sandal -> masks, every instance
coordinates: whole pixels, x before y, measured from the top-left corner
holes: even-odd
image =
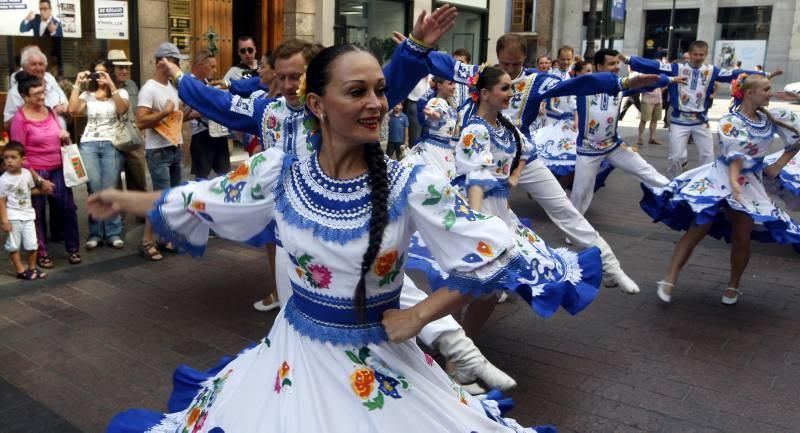
[[[739,297],[742,293],[741,291],[735,288],[728,287],[723,293],[723,295],[721,301],[724,305],[734,305],[738,303]],[[731,297],[725,295],[726,291],[730,291],[735,292],[735,295]]]
[[[45,255],[46,256],[41,256],[37,257],[37,265],[42,268],[49,269],[53,268],[55,266],[54,262],[50,257]]]
[[[76,251],[69,253],[68,259],[69,263],[73,265],[80,264],[82,261],[80,254]]]
[[[31,278],[34,279],[43,279],[47,278],[48,274],[44,272],[37,268],[27,270],[36,278]]]
[[[152,242],[148,242],[146,243],[140,244],[139,248],[140,254],[143,257],[152,261],[159,261],[164,258],[156,246],[156,244]]]
[[[164,251],[168,253],[177,253],[178,251],[176,247],[172,243],[168,242],[158,241],[156,244],[159,250]]]
[[[28,269],[22,272],[16,273],[16,278],[19,279],[28,281],[30,280],[34,280],[37,278],[36,277],[30,269]]]

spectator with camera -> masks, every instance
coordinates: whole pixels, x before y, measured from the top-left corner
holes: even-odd
[[[36,233],[38,245],[37,266],[48,269],[54,267],[54,261],[49,257],[46,244],[48,224],[47,208],[49,207],[49,223],[52,234],[54,222],[58,221],[62,224],[64,241],[70,264],[78,264],[82,261],[79,252],[79,236],[76,207],[72,189],[66,186],[60,147],[64,144],[68,144],[70,140],[68,132],[62,127],[54,110],[45,104],[46,84],[40,76],[21,71],[16,74],[17,92],[24,99],[24,103],[11,120],[10,136],[12,140],[20,142],[24,146],[28,167],[39,177],[52,182],[52,195],[48,196],[37,195],[31,198],[36,215]]]
[[[240,59],[240,63],[230,68],[222,78],[229,82],[233,80],[238,80],[244,78],[250,78],[258,75],[258,71],[259,65],[257,61],[257,51],[254,39],[250,36],[245,35],[239,37],[237,43],[237,52]]]
[[[115,187],[122,166],[123,154],[113,146],[120,115],[127,112],[129,107],[128,95],[126,89],[118,89],[108,73],[111,68],[110,64],[105,58],[92,62],[92,71],[82,71],[77,76],[70,97],[69,111],[72,116],[87,115],[87,123],[80,141],[80,151],[89,179],[89,190],[96,192]],[[89,235],[85,248],[90,251],[98,247],[104,241],[110,246],[119,249],[123,248],[122,231],[122,219],[120,215],[104,221],[89,220]]]
[[[130,74],[132,63],[127,57],[123,50],[115,49],[108,52],[107,59],[112,64],[110,74],[117,89],[123,89],[127,92],[129,101],[127,115],[127,121],[132,123],[135,128],[135,111],[137,106],[139,89],[136,83],[130,79]],[[128,190],[137,191],[147,191],[146,165],[144,143],[144,137],[136,137],[141,139],[140,145],[121,149],[124,157],[123,167],[125,174],[125,181]]]

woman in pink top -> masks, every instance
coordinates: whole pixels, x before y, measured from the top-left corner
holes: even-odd
[[[54,221],[63,219],[63,234],[69,261],[72,265],[80,263],[77,211],[73,196],[72,190],[65,186],[60,149],[62,143],[69,142],[69,134],[61,128],[54,112],[44,105],[45,84],[40,78],[21,71],[15,75],[19,92],[25,103],[11,120],[10,133],[12,139],[20,142],[25,146],[27,166],[54,184],[53,194],[49,196],[38,195],[31,198],[36,212],[36,223],[38,243],[38,265],[43,268],[53,268],[54,262],[48,255],[46,247],[47,220],[45,211],[48,203],[50,210],[51,235]]]

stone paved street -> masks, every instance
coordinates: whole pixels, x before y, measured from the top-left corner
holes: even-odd
[[[753,256],[741,287],[744,293],[738,305],[724,308],[719,300],[728,277],[728,245],[710,238],[700,245],[681,276],[671,305],[663,305],[655,295],[655,281],[663,276],[678,233],[651,222],[638,206],[642,190],[633,179],[615,170],[587,215],[617,252],[627,273],[642,285],[642,294],[632,296],[605,288],[593,305],[576,318],[560,313],[547,321],[537,317],[517,298],[499,306],[477,343],[492,361],[517,379],[520,387],[510,393],[517,405],[510,414],[524,424],[555,424],[561,432],[744,433],[800,432],[800,256],[789,246],[754,244]],[[276,315],[255,312],[250,305],[261,295],[265,275],[263,251],[216,239],[203,259],[172,255],[159,263],[148,263],[136,256],[133,246],[112,255],[104,251],[83,254],[88,263],[69,268],[64,259],[46,281],[23,284],[10,279],[0,280],[0,432],[102,432],[114,413],[130,407],[165,409],[174,368],[182,363],[208,369],[220,356],[232,354],[266,333]],[[532,218],[536,231],[554,246],[563,246],[563,237],[524,193],[516,192],[511,202],[519,215]],[[668,132],[658,129],[663,146],[645,145],[641,154],[664,172]],[[635,141],[635,109],[622,124],[625,137]],[[727,108],[727,101],[716,102],[716,118]],[[139,234],[128,234],[129,245],[134,245]],[[691,165],[697,153],[690,147]]]

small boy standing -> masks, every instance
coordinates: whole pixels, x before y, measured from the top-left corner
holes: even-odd
[[[5,248],[10,254],[10,258],[18,279],[27,280],[43,279],[48,275],[36,267],[37,239],[35,224],[36,215],[31,200],[31,194],[39,193],[43,180],[23,167],[25,156],[24,146],[18,142],[10,141],[2,151],[2,155],[6,170],[0,177],[0,219],[2,223],[2,229],[8,233]],[[28,252],[27,269],[22,262],[20,248]]]
[[[408,135],[409,121],[407,116],[403,113],[401,104],[394,106],[392,111],[389,115],[389,129],[387,149],[387,155],[391,158],[398,160],[402,159],[402,151],[401,149],[403,146],[408,147]]]

